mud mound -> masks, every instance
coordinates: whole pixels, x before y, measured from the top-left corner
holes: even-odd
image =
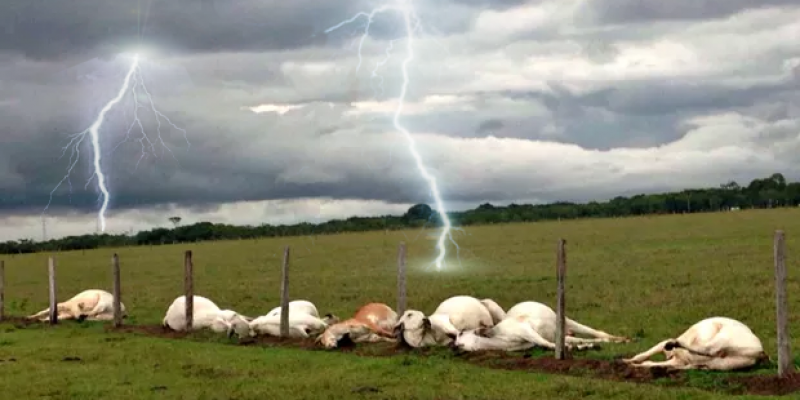
[[[784,395],[800,391],[800,373],[795,372],[790,374],[785,378],[781,378],[776,375],[754,375],[735,377],[728,379],[729,383],[742,386],[745,393],[763,395]]]
[[[13,324],[16,329],[22,329],[29,326],[36,325],[45,325],[49,326],[49,322],[42,322],[34,320],[29,320],[23,317],[11,317],[5,316],[1,322]]]
[[[685,375],[679,371],[671,371],[664,368],[654,368],[648,369],[631,367],[620,361],[614,361],[579,358],[571,358],[560,360],[547,356],[537,358],[506,354],[499,352],[481,352],[464,353],[460,358],[474,364],[497,369],[514,370],[522,370],[585,377],[591,377],[617,381],[647,383],[659,379],[667,378],[676,383],[681,383],[685,381]]]
[[[109,324],[104,327],[107,332],[132,333],[172,339],[178,339],[187,337],[190,333],[174,331],[159,325],[123,325],[122,327],[116,328]]]

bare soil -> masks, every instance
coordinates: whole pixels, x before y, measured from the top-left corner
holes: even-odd
[[[661,385],[678,386],[685,386],[688,380],[685,372],[656,368],[645,369],[631,367],[618,360],[604,360],[580,358],[569,358],[561,361],[550,357],[533,357],[502,352],[481,351],[461,354],[458,357],[466,362],[488,368],[537,372],[619,381],[654,384],[657,379]],[[313,339],[300,340],[261,336],[257,338],[240,340],[238,345],[248,346],[297,348],[313,351],[340,351],[360,356],[387,357],[403,354],[427,355],[437,351],[431,348],[419,349],[412,349],[388,343],[378,343],[366,345],[358,345],[352,344],[332,350],[326,350],[317,345]],[[756,375],[736,376],[726,379],[729,386],[728,392],[739,394],[784,395],[800,391],[800,373],[794,373],[782,379],[774,375]],[[189,335],[184,332],[175,332],[159,326],[124,326],[120,328],[114,328],[109,325],[106,330],[111,331],[142,334],[166,338],[184,338]]]

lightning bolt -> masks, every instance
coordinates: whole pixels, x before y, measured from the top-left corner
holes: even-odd
[[[145,84],[140,67],[140,58],[138,54],[132,56],[132,61],[121,86],[116,96],[106,103],[88,129],[68,136],[69,140],[66,146],[62,148],[60,159],[71,149],[69,160],[66,173],[50,193],[49,200],[42,213],[42,218],[44,226],[44,216],[52,202],[54,193],[66,181],[72,193],[71,173],[80,159],[80,148],[85,139],[89,137],[93,153],[93,172],[87,181],[85,187],[96,177],[101,200],[101,204],[98,214],[99,230],[104,233],[106,229],[106,214],[108,207],[110,195],[107,185],[107,177],[103,171],[100,138],[100,132],[108,112],[112,110],[125,96],[130,91],[134,104],[133,121],[127,131],[124,139],[113,148],[112,155],[120,145],[130,140],[131,129],[135,126],[139,126],[141,133],[141,137],[134,140],[140,142],[142,153],[136,165],[147,155],[148,146],[155,157],[155,145],[145,131],[144,126],[139,118],[138,109],[143,107],[138,100],[137,86],[141,88],[150,105],[150,109],[155,116],[157,124],[158,142],[175,158],[174,154],[164,141],[161,132],[161,118],[165,119],[172,127],[183,132],[187,145],[190,145],[185,130],[177,126],[168,118],[156,108],[151,96]]]
[[[413,7],[410,0],[398,0],[395,5],[387,5],[373,9],[370,13],[360,11],[351,18],[329,28],[324,31],[326,34],[354,22],[360,18],[366,18],[366,24],[358,46],[358,63],[355,70],[358,72],[363,62],[362,49],[365,40],[369,33],[370,27],[376,15],[387,11],[396,11],[401,14],[405,29],[406,37],[406,56],[402,63],[402,73],[403,79],[393,119],[394,128],[403,134],[407,140],[409,150],[415,161],[417,167],[422,178],[428,183],[438,211],[443,223],[443,227],[437,242],[438,254],[434,261],[437,270],[442,270],[447,252],[445,242],[448,238],[458,249],[458,245],[453,238],[451,231],[452,226],[440,194],[436,179],[429,172],[416,148],[416,141],[410,133],[400,122],[400,117],[403,111],[405,99],[409,82],[408,66],[413,60],[415,55],[414,48],[414,33],[420,25],[420,20]],[[390,42],[390,47],[386,50],[387,58],[377,64],[373,73],[388,60],[393,42]]]

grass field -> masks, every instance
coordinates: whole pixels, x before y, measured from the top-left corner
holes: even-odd
[[[446,271],[430,271],[435,242],[425,239],[426,232],[414,231],[253,240],[115,249],[57,254],[58,295],[62,300],[81,290],[95,287],[110,290],[110,256],[117,251],[122,265],[123,300],[131,315],[126,324],[159,324],[167,306],[183,291],[183,251],[194,250],[196,294],[208,296],[221,306],[252,316],[262,315],[279,303],[280,261],[284,244],[292,247],[290,296],[314,301],[322,313],[331,312],[344,317],[366,302],[379,301],[395,306],[397,244],[402,240],[409,244],[408,306],[429,313],[448,296],[462,294],[493,298],[506,309],[519,301],[536,300],[555,306],[555,246],[559,236],[568,240],[567,313],[571,318],[611,333],[639,338],[635,343],[610,345],[575,357],[607,359],[644,350],[662,339],[675,336],[702,318],[719,314],[745,321],[761,339],[769,355],[776,357],[772,236],[775,229],[786,229],[788,249],[790,325],[797,328],[800,303],[796,273],[800,210],[794,209],[771,210],[615,219],[603,219],[471,227],[456,236],[461,249],[461,264],[452,256]],[[107,331],[97,323],[66,323],[54,328],[0,323],[0,364],[3,398],[226,399],[325,399],[329,398],[422,399],[593,398],[612,399],[709,399],[725,397],[741,389],[724,382],[728,374],[694,372],[681,378],[689,387],[664,387],[541,373],[499,370],[475,365],[441,350],[425,356],[366,357],[353,354],[275,347],[233,346],[224,339],[200,334],[181,340]],[[23,316],[47,307],[46,254],[1,257],[6,261],[6,313]],[[677,386],[667,380],[656,380],[654,385]],[[775,371],[761,369],[749,374],[771,374]],[[800,349],[800,340],[794,339],[792,349]]]

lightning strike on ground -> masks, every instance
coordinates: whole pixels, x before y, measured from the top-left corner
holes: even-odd
[[[84,188],[88,187],[93,178],[97,177],[97,185],[100,192],[99,200],[101,204],[98,213],[99,232],[105,232],[107,224],[105,215],[108,208],[110,193],[106,184],[107,179],[102,167],[101,129],[107,114],[124,98],[126,93],[130,92],[133,99],[133,120],[127,130],[124,138],[111,150],[112,155],[122,143],[131,141],[131,130],[138,125],[141,136],[133,140],[141,144],[141,155],[138,160],[136,166],[149,154],[156,156],[154,139],[175,158],[172,151],[163,140],[161,129],[161,122],[162,118],[175,129],[182,131],[188,148],[190,145],[185,130],[177,126],[167,117],[157,109],[147,88],[142,74],[139,55],[134,55],[132,61],[117,95],[104,105],[90,127],[83,131],[68,136],[69,141],[62,149],[60,160],[70,149],[70,155],[66,173],[50,193],[48,202],[42,213],[43,226],[45,215],[51,204],[55,193],[65,181],[69,186],[70,193],[72,193],[71,173],[80,160],[80,150],[85,138],[89,137],[93,153],[92,174],[88,179]],[[151,140],[144,127],[139,117],[139,108],[144,108],[139,99],[142,93],[157,121],[157,137]]]
[[[403,81],[401,86],[393,119],[394,127],[406,137],[409,150],[414,159],[421,176],[429,185],[437,209],[443,224],[442,230],[437,241],[438,255],[434,261],[436,269],[441,270],[444,264],[446,253],[445,239],[448,239],[460,250],[451,233],[452,226],[440,194],[436,179],[429,172],[416,148],[416,141],[407,129],[401,124],[400,119],[403,110],[409,82],[408,66],[413,60],[415,55],[414,48],[414,33],[420,26],[420,20],[413,7],[410,0],[398,0],[396,5],[389,5],[376,8],[369,12],[358,12],[353,17],[323,31],[327,34],[361,18],[367,18],[363,34],[359,42],[358,51],[358,63],[355,70],[358,72],[363,62],[362,49],[365,40],[369,34],[370,27],[376,15],[387,11],[396,11],[400,13],[404,22],[406,45],[406,56],[402,63],[402,71]],[[393,40],[387,50],[387,58],[379,63],[373,71],[373,77],[376,70],[388,60]]]

